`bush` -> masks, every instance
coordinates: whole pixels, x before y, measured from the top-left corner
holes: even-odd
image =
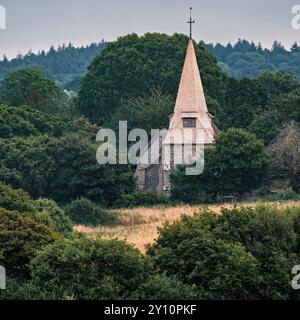
[[[66,214],[70,217],[73,222],[77,224],[91,225],[95,226],[100,225],[110,225],[116,222],[117,218],[118,218],[117,214],[108,211],[95,204],[87,199],[83,198],[74,201],[70,204],[66,206],[65,211],[66,209]]]
[[[5,184],[0,183],[0,207],[9,210],[15,210],[24,213],[30,213],[30,214],[34,213],[33,201],[27,193],[21,189],[14,189],[10,186]]]
[[[143,191],[137,191],[131,194],[123,195],[120,200],[115,205],[119,207],[127,207],[146,206],[153,206],[163,204],[168,204],[169,200],[154,193]]]
[[[266,196],[265,199],[266,200],[271,202],[274,201],[281,201],[294,200],[299,201],[300,199],[300,195],[292,191],[286,191],[288,192],[283,192],[271,195]]]
[[[209,211],[203,211],[193,217],[185,217],[172,225],[167,225],[160,230],[160,236],[154,245],[150,246],[148,253],[153,259],[154,264],[159,271],[176,276],[185,283],[197,286],[199,295],[206,299],[289,299],[299,297],[299,293],[291,289],[291,273],[292,267],[300,262],[299,246],[300,242],[299,224],[300,218],[300,207],[281,209],[271,206],[259,206],[255,209],[247,208],[229,210],[224,208],[219,216]]]
[[[15,188],[21,188],[27,191],[34,198],[50,198],[61,204],[66,204],[76,199],[83,197],[96,201],[104,205],[110,205],[120,198],[122,194],[133,192],[134,188],[134,180],[133,173],[129,165],[102,165],[98,164],[95,158],[97,146],[89,137],[90,133],[79,131],[79,133],[67,133],[65,136],[58,138],[45,135],[26,138],[0,139],[0,180],[11,185]]]
[[[47,199],[39,199],[34,202],[34,209],[42,215],[44,214],[49,215],[50,219],[50,224],[51,228],[52,228],[58,232],[63,233],[67,233],[72,231],[72,222],[70,218],[65,214],[64,210],[59,207],[56,203],[55,201]]]
[[[40,70],[33,68],[23,68],[11,72],[4,80],[0,92],[0,101],[8,105],[17,106],[26,105],[44,112],[52,114],[66,114],[67,110],[67,97],[62,88],[56,85],[55,81],[48,79]]]
[[[131,295],[129,299],[136,300],[194,300],[198,298],[198,294],[197,290],[195,286],[188,285],[183,283],[174,276],[169,277],[163,274],[154,274],[156,275],[149,276],[149,278],[139,286],[138,290]]]
[[[149,248],[149,253],[152,257],[155,265],[159,272],[165,272],[169,275],[177,276],[182,281],[187,284],[197,286],[198,296],[204,299],[247,299],[251,298],[255,292],[254,288],[260,285],[260,278],[258,272],[258,263],[254,257],[249,253],[239,244],[229,243],[215,238],[207,232],[194,228],[192,220],[185,218],[182,222],[176,223],[172,226],[168,226],[161,230],[160,236],[156,244]]]
[[[188,203],[193,202],[210,202],[216,199],[218,195],[223,196],[231,195],[236,193],[243,194],[251,191],[259,187],[263,184],[267,171],[269,162],[262,141],[258,140],[254,134],[241,129],[235,129],[233,128],[219,134],[216,138],[214,147],[205,151],[205,166],[203,174],[196,176],[187,176],[184,169],[180,167],[171,174],[172,187],[171,191],[172,199],[176,200],[180,200]]]
[[[78,239],[74,240],[62,240],[46,247],[32,261],[30,267],[32,271],[32,283],[39,288],[44,288],[45,291],[51,293],[58,299],[65,299],[69,297],[76,299],[111,299],[124,298],[136,289],[146,276],[146,271],[143,257],[137,250],[123,242],[85,239]]]
[[[48,227],[37,222],[31,217],[16,211],[9,211],[0,207],[0,264],[5,267],[9,276],[12,275],[21,278],[28,276],[28,264],[35,254],[37,250],[41,249],[44,246],[60,238],[60,236]]]

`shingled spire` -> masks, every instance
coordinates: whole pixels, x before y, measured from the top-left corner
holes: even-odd
[[[205,133],[204,144],[206,145],[210,145],[214,143],[214,135],[218,132],[218,128],[213,124],[213,117],[209,114],[207,106],[199,69],[192,37],[192,29],[190,26],[190,38],[189,40],[183,69],[174,111],[170,118],[169,137],[173,129],[182,129],[186,131],[191,128],[198,129],[203,129]],[[188,22],[191,26],[196,21],[192,20],[192,14]]]
[[[190,39],[188,45],[184,66],[182,74],[175,108],[174,113],[189,112],[206,113],[208,112],[202,83],[199,70],[194,47],[192,38]]]

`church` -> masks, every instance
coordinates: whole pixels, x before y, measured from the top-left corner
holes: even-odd
[[[190,38],[188,44],[184,65],[182,73],[174,111],[169,117],[169,127],[165,134],[152,139],[145,151],[141,153],[137,166],[135,177],[138,188],[144,190],[168,197],[171,191],[170,174],[177,164],[187,164],[187,158],[196,156],[197,147],[204,149],[210,147],[214,144],[214,137],[219,131],[213,121],[213,117],[208,110],[199,69],[192,37],[192,24],[195,21],[190,18]],[[152,161],[151,150],[159,149],[159,154],[156,158],[157,161]],[[183,145],[187,145],[191,148],[183,148]],[[199,131],[201,134],[200,140],[198,136]],[[179,157],[181,161],[176,161]]]

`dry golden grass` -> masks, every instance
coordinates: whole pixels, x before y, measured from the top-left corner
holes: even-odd
[[[171,223],[180,219],[183,214],[191,216],[196,212],[198,212],[205,206],[187,206],[165,207],[159,207],[151,208],[141,207],[130,209],[124,209],[116,211],[120,214],[120,225],[109,227],[94,227],[94,228],[82,226],[76,226],[75,230],[81,232],[85,233],[89,236],[95,238],[99,237],[103,239],[117,239],[124,240],[138,248],[141,252],[145,252],[147,244],[153,243],[158,236],[158,232],[157,228],[166,223]],[[235,206],[239,207],[243,206],[254,207],[259,203],[244,203],[237,205],[230,204],[218,205],[213,205],[207,206],[209,209],[218,214],[220,213],[222,208],[232,208]],[[293,206],[297,202],[289,201],[284,202],[274,203],[271,204],[281,207]]]

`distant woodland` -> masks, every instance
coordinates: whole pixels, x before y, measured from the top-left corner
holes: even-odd
[[[257,44],[244,40],[240,39],[234,44],[229,43],[226,45],[218,44],[209,44],[201,43],[218,61],[218,63],[222,70],[237,78],[248,77],[256,77],[266,71],[276,71],[283,70],[291,72],[298,78],[300,77],[300,47],[296,42],[290,49],[286,49],[279,41],[275,41],[271,49],[263,48],[261,44]],[[37,67],[68,90],[77,91],[79,88],[80,78],[85,74],[87,67],[99,52],[106,48],[107,44],[103,39],[100,43],[94,43],[85,47],[75,47],[71,43],[60,46],[56,49],[52,46],[48,52],[43,50],[35,54],[30,51],[24,55],[20,54],[15,58],[9,61],[5,55],[0,62],[0,82],[11,71],[20,68],[31,66]]]

